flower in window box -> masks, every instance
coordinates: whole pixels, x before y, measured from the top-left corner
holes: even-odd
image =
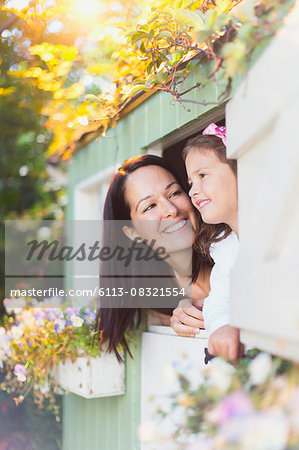
[[[17,378],[18,381],[22,382],[22,383],[26,381],[26,369],[24,365],[20,364],[16,364],[14,369],[14,373]]]

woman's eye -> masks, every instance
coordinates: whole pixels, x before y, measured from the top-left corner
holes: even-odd
[[[170,198],[174,196],[180,195],[182,192],[182,191],[183,190],[179,189],[175,191],[170,194]]]
[[[205,173],[200,173],[199,176],[200,179],[204,178],[206,175]]]
[[[148,205],[144,210],[143,212],[146,212],[150,210],[156,206],[153,202],[152,204]]]

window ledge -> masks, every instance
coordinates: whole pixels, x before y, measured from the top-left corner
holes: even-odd
[[[178,338],[182,338],[182,337],[176,334],[174,330],[170,327],[169,326],[155,325],[149,325],[148,330],[148,332],[157,334],[166,335],[170,335]],[[196,339],[205,339],[209,336],[208,335],[206,330],[201,330],[199,335],[196,335]],[[186,338],[183,339],[191,339],[186,337]]]

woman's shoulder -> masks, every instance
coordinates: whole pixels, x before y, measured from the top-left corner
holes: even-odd
[[[228,236],[216,242],[211,244],[210,249],[210,254],[215,263],[220,262],[226,262],[228,263],[235,260],[237,253],[239,249],[239,240],[236,234],[232,231]],[[223,232],[216,238],[221,238],[224,234]]]

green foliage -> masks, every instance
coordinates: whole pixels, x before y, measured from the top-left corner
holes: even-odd
[[[128,3],[120,2],[117,10],[108,3],[101,12],[79,17],[74,4],[55,1],[50,10],[43,1],[40,8],[33,7],[17,13],[20,18],[17,29],[25,30],[30,39],[30,47],[21,50],[26,54],[25,61],[9,73],[25,85],[33,85],[35,90],[44,97],[43,106],[39,111],[46,119],[45,124],[53,138],[48,147],[48,154],[64,152],[64,158],[70,157],[74,147],[69,147],[70,142],[89,129],[84,125],[93,120],[100,120],[104,130],[118,118],[120,110],[134,95],[147,90],[162,90],[170,94],[176,102],[198,102],[187,97],[192,89],[200,89],[210,83],[219,83],[219,104],[229,97],[232,78],[238,73],[245,73],[270,38],[277,31],[294,0],[277,1],[261,0],[257,6],[252,0],[245,1],[223,0],[190,1],[186,0],[153,0],[145,10],[141,0],[133,0]],[[202,65],[209,66],[211,70],[193,86],[186,82],[188,76]],[[60,20],[64,30],[49,34],[48,25],[54,18]],[[7,96],[11,85],[0,90],[0,96]],[[87,74],[91,76],[89,85],[83,82]]]

